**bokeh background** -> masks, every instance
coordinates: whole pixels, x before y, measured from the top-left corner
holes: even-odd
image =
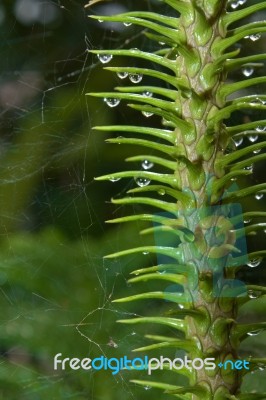
[[[104,144],[107,134],[90,130],[92,126],[126,122],[157,126],[161,122],[156,116],[149,120],[136,111],[128,110],[123,103],[112,110],[103,101],[86,96],[87,91],[109,91],[121,82],[116,75],[104,70],[97,57],[89,54],[87,50],[97,48],[140,48],[154,51],[157,47],[146,38],[143,30],[134,27],[88,20],[87,14],[108,14],[136,9],[159,10],[166,8],[157,1],[104,1],[85,9],[85,2],[73,0],[3,0],[0,4],[1,57],[0,62],[0,324],[0,399],[14,400],[75,399],[109,400],[118,399],[162,397],[161,393],[138,388],[129,380],[136,376],[146,378],[146,374],[129,372],[112,376],[110,372],[53,371],[53,356],[60,352],[66,357],[96,357],[102,355],[110,357],[132,356],[131,349],[144,345],[143,334],[151,332],[149,327],[122,326],[115,321],[135,315],[157,314],[166,308],[156,301],[119,306],[112,304],[111,300],[138,290],[127,283],[128,272],[140,265],[152,265],[153,261],[150,255],[136,255],[119,260],[109,261],[102,259],[105,254],[142,243],[137,233],[141,226],[137,223],[118,226],[104,224],[105,219],[142,211],[141,207],[116,207],[110,204],[110,197],[121,195],[136,184],[134,180],[111,182],[95,182],[93,177],[125,168],[124,159],[130,155],[138,153],[139,148]],[[243,355],[265,355],[265,333],[247,339]],[[257,320],[264,318],[266,301],[261,297],[242,310],[242,319],[253,321],[255,308],[258,313]],[[265,263],[255,268],[244,268],[239,277],[258,284],[265,282]],[[243,55],[256,51],[266,52],[265,35],[257,41],[243,40],[239,45]],[[258,386],[266,391],[264,371],[258,371],[244,381],[245,390],[253,390]],[[243,204],[244,209],[265,209],[265,199],[250,197]],[[255,242],[262,250],[266,236],[263,230],[249,241],[249,249],[253,249]],[[253,181],[263,182],[266,167],[262,163],[254,167]],[[240,112],[233,116],[235,123],[253,119],[255,114]],[[111,65],[137,65],[133,59],[127,64],[125,60],[118,58],[111,60]],[[230,79],[246,79],[240,69],[231,75]],[[254,69],[254,76],[265,74],[265,64]],[[258,93],[265,93],[265,87],[256,87]],[[260,13],[257,18],[265,18],[266,14]],[[239,187],[246,182],[238,180]],[[249,141],[245,136],[243,145]]]

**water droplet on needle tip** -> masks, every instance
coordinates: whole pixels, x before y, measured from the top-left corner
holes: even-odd
[[[97,54],[97,56],[101,63],[105,64],[109,62],[110,62],[113,57],[111,54]]]

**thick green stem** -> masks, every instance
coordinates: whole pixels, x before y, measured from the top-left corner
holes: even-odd
[[[184,35],[184,44],[191,57],[184,53],[177,58],[177,77],[186,76],[190,87],[190,91],[185,99],[182,91],[178,93],[177,104],[181,106],[181,115],[183,119],[192,125],[192,134],[185,136],[181,128],[176,128],[176,138],[178,145],[185,149],[185,155],[190,163],[178,163],[176,174],[181,187],[193,197],[195,208],[191,210],[183,210],[180,204],[180,213],[183,217],[185,226],[195,234],[195,242],[182,245],[184,263],[194,263],[197,269],[199,278],[199,285],[193,293],[195,309],[204,309],[209,318],[205,323],[198,324],[195,319],[190,316],[186,317],[188,325],[186,337],[200,343],[201,349],[201,358],[213,357],[222,362],[228,358],[237,359],[238,355],[236,350],[230,341],[230,331],[236,316],[235,300],[228,298],[226,302],[215,292],[214,285],[216,284],[214,271],[220,272],[219,282],[222,277],[227,278],[219,259],[224,258],[224,248],[210,248],[210,242],[213,238],[206,239],[209,230],[213,229],[212,236],[219,223],[218,218],[215,214],[215,205],[219,197],[223,195],[224,187],[220,189],[219,193],[213,193],[213,183],[224,175],[224,171],[216,171],[215,163],[219,157],[223,157],[223,152],[227,141],[222,122],[210,128],[210,115],[223,106],[217,100],[217,94],[226,77],[225,69],[216,69],[217,56],[212,53],[213,44],[226,37],[226,32],[220,29],[221,14],[225,13],[225,0],[216,4],[218,9],[215,17],[208,20],[207,9],[196,9],[191,0],[190,5],[194,11],[194,17],[193,22],[189,24],[183,15],[180,19],[180,25]],[[201,368],[192,379],[191,385],[201,384],[209,386],[210,399],[214,399],[221,390],[230,394],[236,394],[240,386],[240,375],[232,370],[230,374],[219,371],[207,371]],[[205,208],[211,215],[207,228],[204,224],[204,217],[200,215]],[[229,218],[223,215],[219,216],[224,219],[225,229],[228,233],[231,227]],[[211,258],[211,251],[221,252],[219,258]],[[225,231],[226,240],[231,241],[231,245],[235,245],[235,238],[228,236]],[[191,359],[198,357],[198,351],[190,354]],[[198,395],[192,395],[193,400],[198,399]]]

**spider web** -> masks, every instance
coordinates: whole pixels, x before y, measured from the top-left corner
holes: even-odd
[[[63,357],[119,357],[130,354],[130,349],[142,345],[142,336],[131,329],[118,326],[116,320],[139,314],[122,307],[114,306],[111,302],[123,288],[131,289],[126,280],[129,267],[139,263],[139,257],[132,257],[125,262],[103,260],[103,255],[119,248],[122,240],[124,248],[131,241],[131,236],[136,233],[136,228],[106,228],[103,221],[114,212],[108,202],[111,195],[128,188],[122,183],[115,188],[110,184],[108,197],[93,178],[115,165],[107,150],[102,154],[104,137],[91,133],[90,126],[111,121],[113,113],[106,106],[84,96],[87,92],[98,89],[98,82],[105,88],[106,83],[113,86],[119,81],[117,77],[110,82],[110,73],[103,72],[101,62],[87,51],[93,48],[113,48],[134,47],[140,40],[144,45],[143,31],[120,24],[102,23],[88,20],[87,13],[108,14],[133,10],[136,4],[131,1],[103,2],[90,8],[84,8],[84,2],[67,0],[57,1],[18,0],[13,5],[3,1],[0,11],[4,39],[0,93],[1,117],[0,123],[2,164],[0,168],[2,192],[1,197],[2,256],[3,262],[0,273],[2,317],[1,322],[1,394],[3,398],[16,399],[73,398],[77,399],[132,398],[138,394],[129,380],[135,374],[121,372],[114,376],[108,371],[90,372],[67,370],[53,371],[53,356],[61,352]],[[143,2],[143,7],[148,9],[153,2]],[[124,110],[116,118],[126,118]]]
[[[104,220],[128,213],[128,209],[111,206],[109,198],[125,193],[130,187],[137,186],[135,181],[100,184],[94,182],[94,177],[122,168],[124,158],[128,155],[124,149],[117,153],[104,144],[105,134],[91,132],[91,126],[136,120],[136,114],[128,112],[122,104],[119,110],[109,109],[103,101],[92,100],[85,93],[92,91],[112,90],[120,81],[117,77],[103,70],[101,62],[87,51],[96,48],[140,48],[153,51],[152,45],[146,39],[143,30],[134,27],[88,20],[87,14],[110,14],[131,11],[140,6],[147,10],[158,8],[158,1],[132,1],[100,2],[89,8],[84,8],[85,2],[68,0],[48,1],[18,0],[11,4],[6,0],[0,6],[0,19],[3,29],[0,93],[1,117],[0,121],[2,162],[0,167],[1,191],[1,235],[2,264],[0,269],[1,317],[1,392],[2,398],[28,400],[70,398],[81,400],[86,399],[149,398],[149,387],[139,388],[129,381],[135,377],[147,379],[147,372],[120,371],[116,376],[109,371],[74,371],[68,368],[64,371],[53,371],[53,358],[58,352],[64,357],[133,357],[131,349],[144,346],[143,335],[150,332],[146,328],[136,329],[118,324],[116,320],[156,313],[160,308],[156,302],[147,303],[145,310],[139,305],[117,306],[112,300],[136,292],[127,282],[128,274],[133,268],[154,263],[150,255],[131,256],[124,260],[106,261],[103,256],[119,249],[142,244],[138,234],[141,226],[111,227],[104,225]],[[119,65],[126,65],[124,60],[111,60]],[[256,350],[259,355],[260,347],[258,343]]]

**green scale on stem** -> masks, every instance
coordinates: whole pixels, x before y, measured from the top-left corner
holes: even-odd
[[[95,179],[104,180],[138,177],[139,187],[128,191],[129,196],[111,201],[115,204],[146,204],[155,208],[155,213],[136,214],[123,217],[107,222],[112,223],[123,223],[133,221],[149,221],[154,225],[139,232],[143,235],[154,234],[156,244],[118,251],[105,257],[114,258],[142,252],[156,254],[159,264],[133,271],[130,283],[160,281],[162,290],[145,292],[114,301],[123,302],[151,299],[160,299],[174,304],[173,316],[146,316],[118,321],[129,324],[157,324],[170,327],[178,332],[176,337],[163,337],[159,335],[146,335],[154,343],[135,350],[145,351],[168,347],[185,350],[190,358],[215,357],[216,364],[238,359],[238,348],[249,332],[257,329],[265,330],[266,324],[238,324],[237,317],[239,306],[251,300],[246,291],[236,285],[235,273],[249,258],[264,257],[265,251],[243,254],[240,243],[242,239],[262,228],[265,224],[257,223],[245,228],[240,224],[243,216],[232,202],[241,197],[265,192],[266,184],[260,184],[240,189],[230,181],[238,176],[251,174],[252,170],[246,166],[265,159],[265,154],[256,155],[256,151],[265,147],[264,132],[265,120],[228,127],[226,122],[233,112],[246,109],[264,112],[266,108],[265,96],[256,95],[241,97],[240,90],[266,81],[265,77],[247,79],[233,83],[227,82],[227,74],[243,65],[264,60],[265,54],[241,57],[240,50],[232,47],[249,35],[256,35],[266,32],[266,21],[250,23],[237,28],[232,28],[233,24],[266,8],[266,1],[234,11],[229,12],[226,0],[160,0],[172,9],[173,17],[152,12],[139,11],[109,16],[90,16],[95,19],[137,25],[146,29],[145,34],[151,40],[164,43],[166,47],[152,54],[138,49],[96,50],[90,51],[108,59],[114,56],[133,57],[147,61],[147,68],[129,67],[106,67],[108,71],[160,79],[161,85],[156,86],[144,85],[129,87],[117,87],[114,92],[89,93],[93,96],[106,99],[113,106],[122,101],[128,101],[128,106],[149,116],[153,114],[163,118],[162,128],[125,125],[103,126],[93,128],[102,131],[118,132],[119,138],[107,139],[109,143],[143,146],[151,155],[141,154],[128,158],[128,163],[151,158],[149,162],[163,168],[163,173],[153,172],[148,169],[141,171],[129,170],[109,174]],[[157,388],[184,400],[264,399],[266,394],[252,393],[241,394],[240,387],[244,371],[222,369],[217,366],[214,370],[179,371],[188,377],[189,385],[182,387],[163,382],[133,380],[139,385]],[[252,143],[244,148],[232,150],[233,138],[249,129],[262,137],[261,143]],[[182,288],[181,292],[163,290],[167,281]],[[160,234],[168,234],[170,245],[160,244]],[[172,263],[159,263],[160,257],[171,257]],[[266,213],[257,213],[251,210],[248,214],[262,218]],[[253,369],[265,362],[257,358],[253,363]],[[156,194],[167,194],[168,200],[160,200]],[[264,295],[266,288],[260,287],[259,292]],[[227,99],[234,93],[234,100]]]

